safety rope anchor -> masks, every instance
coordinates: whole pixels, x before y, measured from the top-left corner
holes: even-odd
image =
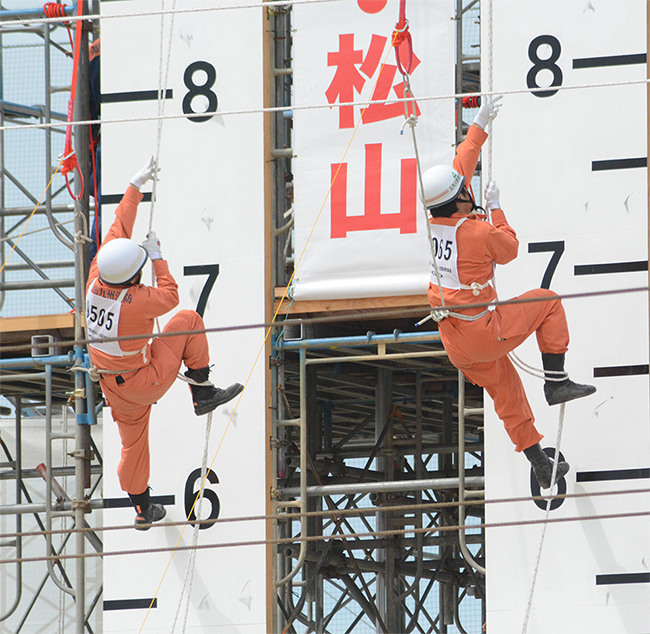
[[[433,320],[437,323],[445,319],[450,316],[450,311],[443,309],[435,309],[430,312],[428,316],[424,318],[415,324],[416,327],[418,327],[425,323],[429,320]]]

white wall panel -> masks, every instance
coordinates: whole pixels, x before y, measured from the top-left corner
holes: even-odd
[[[555,71],[560,90],[551,95],[507,94],[493,130],[492,176],[500,186],[502,206],[521,243],[517,261],[497,269],[497,284],[501,300],[540,286],[553,252],[528,252],[533,243],[561,242],[564,248],[549,287],[561,294],[589,293],[647,286],[647,117],[645,84],[582,88],[578,86],[645,80],[646,72],[645,2],[506,1],[494,2],[493,22],[482,12],[483,78],[488,76],[486,41],[493,40],[493,90],[505,92],[526,89],[535,54],[542,61],[535,78],[539,87],[549,87]],[[650,436],[648,412],[648,301],[647,292],[565,300],[571,338],[566,367],[575,381],[595,384],[599,391],[588,399],[567,403],[561,450],[572,468],[566,478],[567,494],[649,488],[650,480]],[[569,632],[647,633],[650,622],[650,523],[647,516],[602,518],[650,510],[648,493],[566,499],[549,517],[568,521],[548,526],[528,627],[528,633]],[[487,529],[488,632],[522,631],[542,529],[541,524]],[[523,498],[531,493],[527,460],[516,454],[490,404],[486,416],[487,498]],[[560,407],[547,407],[539,379],[523,376],[545,447],[554,447]],[[531,502],[487,505],[487,523],[542,520],[546,512]],[[525,361],[540,368],[540,358],[534,336],[517,352]],[[550,44],[528,49],[540,35]],[[620,161],[603,170],[600,161]]]
[[[186,266],[219,264],[219,273],[207,302],[204,317],[208,329],[264,322],[264,275],[263,122],[261,114],[226,116],[219,112],[262,108],[263,13],[260,7],[233,11],[210,11],[175,15],[168,84],[173,93],[165,104],[165,115],[183,115],[183,101],[192,85],[204,86],[209,74],[198,69],[189,80],[185,72],[199,61],[203,68],[216,73],[214,84],[199,90],[216,94],[219,113],[200,123],[182,116],[163,123],[160,162],[161,170],[152,224],[161,242],[163,253],[180,288],[180,308],[195,309],[208,276],[187,276]],[[250,379],[233,417],[236,400],[214,411],[208,459],[219,482],[206,485],[219,499],[219,519],[265,514],[264,366],[255,362],[265,336],[262,329],[208,334],[213,366],[210,379],[220,387]],[[266,571],[264,546],[220,547],[229,543],[264,540],[264,522],[249,521],[220,524],[200,531],[199,545],[216,547],[198,551],[187,632],[265,632]],[[104,611],[104,631],[169,631],[180,597],[188,551],[177,552],[167,570],[170,552],[105,557],[104,600],[123,608]],[[206,417],[195,417],[187,384],[178,381],[153,409],[150,429],[153,496],[173,496],[175,503],[167,507],[167,521],[182,521],[185,517],[185,491],[191,473],[202,465]],[[160,16],[102,19],[102,91],[103,95],[159,89]],[[156,151],[157,121],[139,121],[132,123],[105,123],[102,128],[102,195],[123,193],[133,175]],[[117,551],[175,547],[181,527],[155,528],[145,533],[130,529],[105,533],[105,551]],[[116,475],[120,446],[114,424],[106,422],[105,498],[123,498]],[[157,100],[103,103],[102,118],[107,120],[157,116]],[[160,10],[161,3],[138,0],[101,3],[104,16]],[[131,524],[135,516],[132,508],[106,510],[106,525]],[[148,230],[150,203],[142,202],[133,238],[141,242]],[[125,609],[125,601],[155,597],[158,603],[145,620],[146,609]],[[177,0],[176,9],[209,8],[228,3]],[[171,19],[168,15],[164,27],[163,73],[166,65]],[[205,111],[209,99],[198,95],[191,104],[196,113]],[[115,206],[104,204],[104,232],[112,222]],[[192,528],[186,528],[179,546],[191,545]],[[202,518],[216,509],[206,498]],[[173,312],[161,320],[162,328]]]

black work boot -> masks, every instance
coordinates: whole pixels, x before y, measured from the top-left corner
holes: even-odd
[[[544,393],[548,404],[552,406],[590,395],[596,392],[596,387],[591,385],[578,384],[570,380],[564,371],[564,353],[558,354],[542,353],[542,361],[547,379],[544,385]]]
[[[184,375],[196,383],[196,384],[189,383],[191,389],[194,407],[196,416],[200,416],[208,413],[231,400],[243,390],[243,385],[235,383],[227,388],[223,389],[216,387],[208,381],[209,367],[198,369],[188,369]]]
[[[543,450],[540,444],[538,443],[526,449],[523,452],[531,464],[533,471],[538,483],[542,489],[547,489],[551,488],[551,480],[554,462]],[[556,477],[556,482],[559,482],[568,472],[570,467],[567,462],[562,461],[558,463]]]
[[[143,531],[150,529],[153,522],[161,521],[166,515],[166,511],[163,505],[152,503],[150,499],[149,489],[148,487],[144,493],[135,495],[128,494],[136,510],[136,517],[134,525],[135,529]]]

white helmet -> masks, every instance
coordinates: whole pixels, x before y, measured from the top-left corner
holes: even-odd
[[[459,195],[465,181],[465,177],[461,176],[458,172],[449,166],[441,165],[437,165],[427,170],[423,176],[423,191],[424,201],[427,209],[437,208],[448,202],[455,200]]]
[[[118,238],[108,242],[101,247],[97,255],[97,264],[100,278],[106,283],[114,285],[124,284],[138,274],[147,260],[147,252],[145,248],[130,239],[124,238]]]

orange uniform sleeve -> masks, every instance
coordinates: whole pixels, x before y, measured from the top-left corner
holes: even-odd
[[[486,242],[488,253],[492,260],[498,264],[506,264],[517,258],[519,243],[515,231],[507,222],[504,212],[500,209],[495,209],[491,213],[492,226],[489,231]]]
[[[453,163],[453,167],[466,179],[466,186],[468,186],[475,172],[482,146],[489,135],[476,125],[471,125],[465,140],[458,145],[456,156]]]
[[[103,244],[113,239],[120,238],[131,238],[139,204],[143,198],[143,194],[135,187],[129,186],[122,199],[116,211],[116,216],[112,225],[102,243]],[[88,283],[98,276],[98,271],[95,257],[90,268],[88,278]]]
[[[137,309],[141,317],[146,318],[153,318],[161,316],[178,306],[179,301],[178,285],[169,270],[167,261],[161,259],[153,260],[153,266],[155,273],[157,287],[152,287],[142,284],[138,285],[137,290]],[[128,293],[125,298],[125,302],[129,302]]]

